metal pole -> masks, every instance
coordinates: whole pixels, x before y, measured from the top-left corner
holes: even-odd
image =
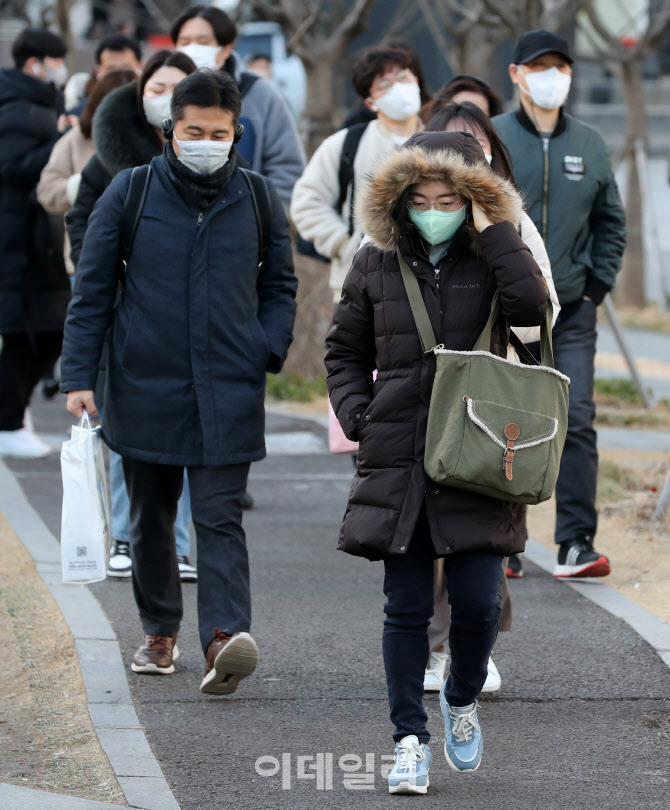
[[[668,292],[658,249],[658,236],[655,218],[650,204],[646,153],[643,141],[639,138],[635,143],[635,159],[641,198],[642,212],[644,258],[658,286],[660,299],[659,304],[662,314],[668,314]]]
[[[651,520],[654,521],[658,521],[662,520],[667,510],[670,499],[670,471],[666,477],[664,485],[657,505],[652,515]]]
[[[616,340],[626,362],[634,384],[643,402],[645,408],[649,409],[652,407],[652,403],[642,381],[633,356],[626,343],[624,335],[613,303],[608,295],[604,298],[603,305],[609,322]]]

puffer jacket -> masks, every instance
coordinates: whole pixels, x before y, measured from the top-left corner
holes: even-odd
[[[520,197],[511,184],[495,175],[486,163],[480,146],[470,133],[418,133],[400,150],[383,158],[372,180],[359,192],[358,215],[371,241],[356,254],[327,341],[326,362],[330,400],[347,437],[360,442],[358,464],[340,534],[339,549],[374,560],[407,552],[420,511],[424,503],[436,553],[441,556],[478,549],[504,555],[522,551],[526,540],[523,506],[436,484],[427,477],[423,465],[428,411],[435,371],[435,356],[423,354],[395,252],[399,250],[417,277],[437,339],[449,349],[471,350],[487,321],[494,292],[499,290],[503,317],[495,328],[491,351],[504,357],[510,326],[537,326],[544,320],[549,295],[540,269],[515,228],[522,210]],[[494,224],[478,234],[468,221],[459,229],[435,270],[416,230],[405,217],[409,187],[428,180],[445,180],[465,199],[476,201]]]

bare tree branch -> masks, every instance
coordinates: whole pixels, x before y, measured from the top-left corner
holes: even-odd
[[[312,11],[303,21],[290,38],[287,43],[288,50],[295,53],[297,48],[301,45],[302,41],[307,33],[319,18],[325,4],[325,0],[320,0],[316,2]]]
[[[450,48],[450,44],[437,20],[434,12],[428,0],[417,0],[418,5],[425,20],[428,29],[436,45],[445,55],[449,53]]]
[[[483,0],[485,6],[500,19],[501,24],[505,26],[512,36],[517,36],[519,25],[519,20],[517,16],[509,10],[511,4],[502,0]]]
[[[331,41],[335,47],[341,47],[342,44],[348,44],[358,33],[362,33],[365,29],[369,15],[376,0],[356,0],[354,6],[338,26],[331,37]]]
[[[631,57],[630,49],[625,48],[616,37],[609,32],[595,9],[592,2],[588,2],[585,6],[585,10],[589,21],[597,34],[606,44],[616,58],[620,61],[628,61]]]
[[[287,30],[291,31],[295,30],[295,26],[292,20],[281,5],[282,4],[276,2],[272,4],[263,0],[246,0],[250,7],[265,20],[278,23]]]
[[[656,47],[661,39],[670,27],[670,3],[666,2],[661,12],[653,23],[650,21],[646,34],[643,38],[644,44],[643,46],[645,50]]]

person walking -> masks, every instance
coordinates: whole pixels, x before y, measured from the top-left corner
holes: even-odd
[[[553,332],[556,368],[571,378],[568,430],[556,490],[556,517],[555,540],[558,547],[555,577],[606,576],[610,573],[609,559],[594,548],[597,525],[596,495],[598,459],[593,392],[597,327],[597,307],[614,285],[626,242],[625,216],[604,140],[595,130],[563,111],[570,88],[573,62],[565,38],[542,29],[520,35],[508,73],[520,92],[520,109],[493,119],[493,124],[511,154],[516,182],[524,197],[529,213],[545,242],[562,311]]]
[[[492,170],[504,179],[514,183],[513,173],[508,152],[487,115],[472,102],[446,104],[426,123],[426,131],[469,132],[477,139]],[[448,657],[446,652],[451,618],[451,611],[443,567],[438,559],[436,563],[434,588],[435,592],[434,611],[429,627],[430,656],[424,678],[424,690],[429,691],[440,691],[444,681]],[[530,250],[542,273],[548,288],[553,310],[553,324],[555,324],[560,310],[546,249],[536,227],[526,212],[522,211],[517,230],[522,240]],[[501,607],[500,631],[511,631],[513,622],[511,594],[507,578],[522,578],[523,572],[520,557],[514,554],[503,559],[504,578],[501,593],[502,602]],[[503,685],[500,673],[491,656],[487,665],[488,675],[481,692],[485,693],[497,691]],[[523,343],[539,342],[540,334],[538,327],[517,327],[512,330]],[[508,359],[519,361],[517,354],[513,347],[508,346]]]
[[[301,237],[312,243],[319,254],[330,261],[330,286],[335,304],[339,301],[342,284],[364,234],[355,214],[357,192],[366,176],[382,156],[396,149],[422,127],[419,117],[421,98],[418,80],[412,69],[413,55],[405,49],[377,46],[366,49],[357,59],[353,68],[352,80],[355,90],[366,106],[378,115],[375,120],[338,131],[326,139],[315,152],[303,174],[296,184],[291,202],[290,215]],[[348,169],[348,182],[342,187],[342,173]]]
[[[146,164],[162,151],[165,141],[162,130],[162,121],[169,116],[172,93],[177,83],[195,71],[195,65],[186,55],[163,49],[154,54],[147,62],[139,79],[114,91],[99,105],[92,128],[95,153],[82,170],[73,206],[66,216],[67,229],[71,244],[71,260],[77,266],[89,220],[95,205],[115,176],[126,169]],[[124,580],[131,578],[129,503],[120,456],[112,450],[110,457],[111,524],[113,542],[107,572],[108,577]],[[190,559],[190,538],[189,529],[191,518],[188,483],[186,478],[174,525],[180,574],[183,581],[196,581],[197,571]]]
[[[180,14],[171,26],[170,35],[177,48],[192,59],[198,68],[222,69],[234,78],[242,97],[242,110],[240,122],[245,129],[237,150],[252,169],[271,180],[284,206],[288,209],[294,184],[305,168],[305,152],[292,113],[277,88],[269,81],[244,69],[243,59],[234,51],[237,28],[232,18],[221,9],[214,6],[193,5]]]
[[[385,562],[383,648],[396,758],[388,779],[390,793],[426,793],[432,759],[423,700],[424,669],[429,651],[427,627],[433,610],[434,558],[442,558],[451,602],[450,674],[439,695],[445,722],[445,754],[450,767],[463,773],[478,769],[482,758],[482,739],[476,701],[487,676],[487,664],[499,627],[503,556],[523,549],[525,539],[523,506],[436,484],[423,469],[429,403],[436,369],[434,356],[423,352],[400,270],[399,256],[416,276],[438,342],[450,350],[471,351],[487,321],[495,291],[499,292],[503,318],[494,334],[490,351],[505,358],[510,326],[536,326],[544,320],[550,297],[540,269],[516,231],[523,207],[515,188],[492,172],[476,139],[467,132],[429,132],[413,135],[401,149],[384,157],[358,196],[358,215],[370,242],[360,249],[347,276],[327,344],[328,390],[336,415],[347,437],[360,442],[359,459],[340,533],[339,549],[351,554]],[[373,386],[373,369],[379,372]]]
[[[264,458],[264,400],[266,372],[279,373],[291,342],[297,282],[293,273],[290,230],[275,189],[260,176],[240,170],[233,142],[239,138],[240,94],[232,78],[221,72],[198,71],[176,85],[171,101],[172,125],[163,154],[153,160],[119,306],[114,312],[118,275],[120,219],[132,172],[119,173],[96,205],[86,234],[65,329],[61,389],[68,393],[68,410],[75,415],[98,413],[93,394],[104,337],[112,320],[104,406],[103,437],[121,457],[131,506],[132,583],[145,637],[132,662],[133,672],[171,675],[178,652],[176,643],[183,611],[173,527],[186,467],[198,547],[198,615],[200,639],[206,663],[201,689],[205,694],[228,695],[256,668],[257,648],[249,633],[251,618],[248,560],[241,508],[251,462]]]
[[[63,259],[62,224],[50,217],[35,199],[35,188],[53,147],[71,122],[63,113],[62,88],[68,78],[65,63],[66,46],[62,39],[46,30],[25,29],[11,46],[15,68],[0,69],[0,256],[0,334],[3,340],[0,355],[0,456],[38,458],[50,454],[50,447],[24,426],[24,415],[35,387],[43,376],[51,371],[61,352],[63,323],[70,296],[70,287]]]
[[[94,115],[99,105],[107,94],[118,88],[135,80],[136,76],[134,72],[129,70],[117,70],[107,74],[97,83],[89,101],[84,108],[78,123],[74,126],[55,144],[47,164],[41,174],[37,189],[37,200],[49,214],[64,216],[71,208],[76,198],[81,178],[82,171],[95,152],[95,146],[92,136],[92,124]],[[65,236],[64,257],[69,276],[73,277],[75,268],[70,258],[70,243],[66,232]]]

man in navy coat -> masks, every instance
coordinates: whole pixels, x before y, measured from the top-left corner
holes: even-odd
[[[259,232],[251,186],[238,166],[234,141],[239,137],[240,93],[228,75],[200,70],[176,86],[172,101],[173,132],[162,155],[154,159],[118,307],[114,309],[118,280],[120,220],[132,170],[120,172],[97,203],[89,221],[65,329],[61,389],[68,393],[68,409],[73,415],[98,414],[93,395],[105,333],[111,325],[102,433],[108,445],[122,456],[131,509],[132,584],[146,639],[131,663],[134,672],[171,674],[178,654],[176,641],[183,610],[173,528],[185,467],[188,472],[198,547],[198,606],[200,639],[207,662],[201,692],[228,695],[257,666],[257,647],[249,634],[251,613],[247,548],[242,524],[242,504],[250,463],[265,458],[264,429],[265,374],[281,370],[292,338],[297,282],[293,273],[289,226],[275,191],[270,184],[265,229],[269,234],[266,260],[259,262]]]

